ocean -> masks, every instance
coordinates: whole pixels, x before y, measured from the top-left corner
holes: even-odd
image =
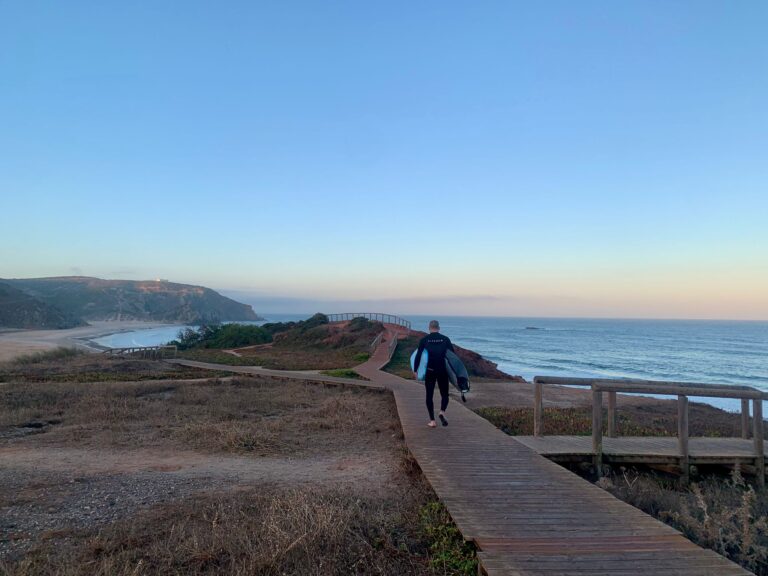
[[[648,320],[470,317],[438,316],[444,333],[460,346],[473,350],[499,365],[500,370],[529,379],[536,375],[566,375],[582,377],[619,377],[711,383],[719,383],[747,385],[768,391],[768,322],[723,321]],[[100,338],[96,341],[104,346],[156,345],[174,338],[180,327],[129,332]],[[406,316],[415,329],[426,330],[430,316]],[[280,314],[269,316],[268,321],[302,320],[308,315]],[[702,400],[724,408],[738,409],[737,400]]]

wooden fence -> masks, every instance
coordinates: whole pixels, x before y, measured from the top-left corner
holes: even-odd
[[[177,346],[173,345],[165,345],[161,346],[135,347],[110,348],[103,351],[103,354],[111,356],[129,356],[150,359],[160,359],[168,357],[176,358],[177,354]]]
[[[592,392],[592,449],[595,467],[599,475],[602,468],[603,434],[603,394],[607,393],[607,436],[616,438],[617,434],[616,417],[616,407],[617,393],[630,394],[654,394],[678,396],[678,444],[680,463],[684,481],[688,479],[689,441],[689,396],[702,397],[741,399],[741,438],[749,439],[749,403],[752,402],[752,431],[757,482],[763,485],[765,476],[763,401],[768,395],[760,390],[746,386],[621,379],[600,379],[536,376],[534,380],[534,436],[541,437],[544,431],[543,410],[543,386],[549,385],[589,387]]]
[[[328,314],[326,315],[331,323],[336,322],[345,322],[360,317],[365,318],[372,321],[376,321],[387,324],[392,324],[411,329],[411,322],[395,315],[379,313],[341,313],[339,314]]]

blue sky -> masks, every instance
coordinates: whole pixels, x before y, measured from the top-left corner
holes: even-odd
[[[119,278],[165,278],[215,287],[267,310],[305,312],[364,306],[409,313],[768,319],[768,4],[762,1],[526,2],[68,2],[0,1],[0,278],[77,274]]]

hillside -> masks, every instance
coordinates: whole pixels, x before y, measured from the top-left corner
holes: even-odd
[[[497,364],[483,357],[476,352],[466,349],[454,344],[455,351],[466,367],[470,377],[490,380],[523,381],[520,376],[512,376],[498,369]],[[385,367],[385,371],[407,378],[413,378],[410,366],[410,356],[417,347],[420,340],[427,333],[411,330],[406,338],[400,340],[390,363]]]
[[[66,313],[56,307],[41,301],[26,293],[5,283],[0,283],[0,328],[35,329],[55,329],[70,328],[85,325],[82,320]]]
[[[187,331],[181,341],[172,342],[182,349],[181,356],[189,359],[245,365],[253,365],[276,369],[301,370],[350,368],[366,360],[371,352],[371,344],[384,329],[382,324],[359,318],[346,323],[328,323],[327,315],[317,314],[305,321],[267,324],[261,327],[241,326],[203,327],[196,331]],[[234,353],[222,353],[223,349],[234,348]]]
[[[133,320],[192,323],[231,320],[240,321],[260,319],[250,306],[235,301],[205,287],[158,281],[105,280],[88,277],[55,277],[47,278],[2,280],[7,284],[50,306],[56,307],[72,316],[88,320]]]

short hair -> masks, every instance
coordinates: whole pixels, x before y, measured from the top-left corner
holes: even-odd
[[[440,325],[438,321],[436,320],[431,320],[429,323],[429,329],[432,330],[440,330]]]

